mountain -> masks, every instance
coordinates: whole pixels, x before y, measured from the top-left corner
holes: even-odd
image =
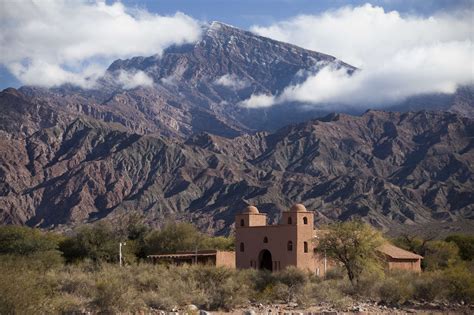
[[[106,217],[113,219],[124,213],[136,211],[144,214],[150,224],[159,225],[167,216],[193,221],[203,229],[217,233],[227,233],[232,226],[233,216],[247,204],[256,204],[264,211],[268,211],[272,220],[277,220],[279,212],[296,202],[303,202],[307,207],[316,211],[319,224],[359,216],[376,226],[394,231],[404,225],[423,226],[438,222],[448,222],[455,228],[460,221],[473,219],[474,124],[472,119],[445,112],[393,113],[370,111],[359,117],[338,114],[283,128],[274,133],[260,133],[229,139],[206,133],[196,134],[184,142],[153,135],[141,135],[131,132],[119,124],[110,124],[84,117],[39,130],[28,137],[2,137],[0,148],[0,221],[4,223],[26,224],[44,227],[81,224]]]
[[[350,74],[355,68],[331,56],[297,47],[293,45],[272,40],[214,21],[204,32],[202,38],[197,43],[168,48],[163,54],[147,57],[138,57],[113,62],[94,88],[86,89],[65,85],[58,88],[47,89],[23,87],[18,90],[33,103],[40,105],[46,102],[73,116],[79,114],[110,122],[119,122],[134,132],[143,134],[154,133],[166,136],[175,136],[183,139],[195,133],[204,131],[227,137],[234,137],[245,133],[267,130],[275,130],[290,123],[306,121],[309,117],[318,117],[325,113],[313,110],[295,111],[294,104],[284,104],[265,109],[254,109],[242,107],[241,103],[253,94],[275,94],[292,82],[296,82],[326,66],[345,69]],[[125,89],[120,80],[123,74],[132,75],[141,71],[154,81],[153,86],[140,86],[130,89]]]
[[[68,85],[49,89],[28,87],[0,91],[0,224],[18,224],[63,229],[101,219],[118,220],[125,213],[135,212],[143,213],[148,223],[160,226],[167,217],[192,221],[202,229],[219,234],[228,233],[232,228],[234,214],[248,204],[255,204],[276,222],[280,211],[299,201],[315,212],[318,224],[357,216],[392,233],[399,233],[407,229],[456,229],[472,231],[474,195],[473,176],[473,87],[460,87],[455,95],[427,95],[415,97],[393,108],[394,112],[368,111],[358,116],[295,109],[295,104],[283,104],[264,109],[243,108],[240,103],[253,94],[276,94],[290,83],[298,81],[328,65],[352,73],[359,70],[333,57],[255,35],[215,21],[205,31],[201,40],[195,44],[168,48],[161,56],[141,57],[114,61],[95,88],[84,89]],[[123,75],[143,73],[154,81],[153,86],[124,88]],[[428,105],[438,111],[419,111]],[[410,108],[417,112],[403,112]]]

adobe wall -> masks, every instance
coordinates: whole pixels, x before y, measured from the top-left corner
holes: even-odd
[[[386,257],[387,261],[388,269],[391,270],[405,270],[417,272],[421,272],[421,259],[395,259],[390,257]]]
[[[291,265],[296,265],[296,256],[294,252],[295,244],[292,251],[288,252],[287,247],[288,240],[296,240],[296,226],[277,226],[240,227],[236,232],[236,266],[241,269],[248,268],[252,268],[259,269],[259,256],[263,249],[269,250],[272,256],[273,266],[273,270],[281,270]],[[239,244],[244,243],[244,249],[242,252]],[[266,236],[269,243],[263,243]]]
[[[303,205],[302,211],[299,209],[282,212],[281,221],[276,225],[266,225],[266,215],[259,213],[255,207],[252,213],[243,213],[236,215],[236,267],[241,269],[246,268],[260,269],[261,252],[267,250],[271,253],[272,265],[272,270],[276,271],[281,270],[289,266],[295,266],[301,269],[305,269],[320,275],[324,275],[325,268],[329,268],[328,262],[325,263],[324,258],[314,253],[315,242],[313,242],[314,238],[313,224],[314,214],[305,210]],[[292,244],[292,250],[287,249],[289,240]],[[243,251],[241,251],[241,244],[243,244]],[[268,242],[264,242],[265,237]]]
[[[223,266],[231,268],[235,268],[236,266],[236,259],[235,252],[229,251],[217,251],[216,253],[215,266],[218,267]]]

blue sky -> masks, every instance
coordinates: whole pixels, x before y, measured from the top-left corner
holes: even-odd
[[[144,0],[126,0],[121,1],[128,6],[135,6],[161,14],[172,14],[179,10],[199,20],[210,21],[216,20],[240,27],[247,28],[255,24],[269,24],[301,14],[316,14],[348,5],[357,6],[367,3],[382,7],[388,11],[395,10],[405,14],[428,15],[441,11],[448,11],[472,7],[474,1],[466,0],[389,0],[367,1],[319,0]]]
[[[85,87],[89,84],[88,78],[98,77],[114,59],[159,53],[169,45],[196,41],[199,37],[198,31],[200,23],[216,20],[256,32],[262,35],[333,55],[356,66],[366,69],[365,78],[350,81],[361,86],[384,82],[386,88],[401,94],[427,92],[444,92],[452,90],[455,85],[466,81],[466,62],[472,63],[473,0],[387,0],[369,1],[310,0],[123,0],[119,3],[109,0],[104,3],[89,0],[46,2],[39,0],[6,0],[0,3],[0,89],[30,84],[48,86],[54,86],[67,82]],[[302,90],[290,90],[287,97],[305,97],[304,85]],[[400,54],[405,54],[405,59],[417,61],[412,64],[399,64]],[[385,69],[402,68],[405,73],[394,73]],[[428,81],[424,86],[413,85],[416,80]],[[400,86],[402,82],[410,82],[410,86]],[[432,74],[434,68],[445,69]],[[435,23],[428,18],[432,16],[436,17]],[[450,59],[452,63],[446,64],[445,59]],[[443,57],[439,51],[447,51]],[[367,94],[361,92],[361,98]]]

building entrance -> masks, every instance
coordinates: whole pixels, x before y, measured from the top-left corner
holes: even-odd
[[[262,250],[259,255],[259,269],[263,269],[271,271],[273,270],[272,257],[272,256],[269,250],[264,249],[266,250]]]

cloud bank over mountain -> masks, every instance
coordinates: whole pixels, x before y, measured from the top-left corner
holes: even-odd
[[[360,7],[347,7],[317,15],[303,15],[265,27],[256,25],[250,29],[260,35],[287,42],[309,49],[330,54],[361,69],[350,76],[342,69],[328,68],[309,76],[304,82],[289,86],[278,95],[254,95],[241,104],[248,107],[267,107],[277,103],[292,101],[328,108],[334,104],[344,104],[352,106],[361,104],[375,107],[402,100],[408,96],[427,93],[453,93],[458,85],[471,84],[473,80],[472,69],[474,69],[472,12],[459,12],[428,17],[402,16],[397,12],[385,12],[383,8],[377,7],[368,4]]]
[[[0,45],[2,49],[0,56],[0,62],[24,84],[51,86],[70,83],[89,88],[112,61],[118,58],[127,58],[132,56],[160,54],[169,45],[193,42],[200,38],[201,28],[199,22],[180,12],[170,16],[160,16],[144,10],[128,8],[119,2],[108,5],[104,2],[76,1],[44,1],[26,0],[17,2],[11,1],[3,2],[0,12]]]

